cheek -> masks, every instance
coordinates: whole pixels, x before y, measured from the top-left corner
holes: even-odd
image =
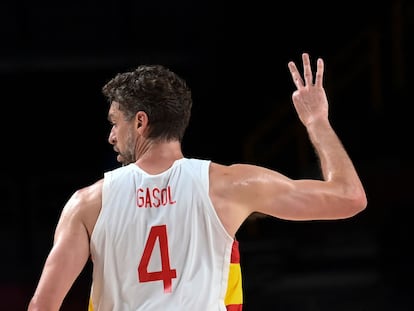
[[[137,140],[139,135],[137,133],[136,129],[133,127],[127,127],[123,129],[122,133],[120,132],[117,134],[119,135],[123,136],[122,137],[123,144],[128,146],[132,146],[136,140]]]

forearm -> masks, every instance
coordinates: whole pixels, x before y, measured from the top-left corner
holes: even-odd
[[[74,282],[81,272],[87,261],[87,255],[77,253],[72,249],[63,249],[63,247],[57,247],[52,250],[50,255],[48,256],[37,287],[29,305],[28,311],[35,311],[39,310],[44,311],[59,311],[62,303]]]
[[[324,180],[333,183],[337,183],[346,191],[355,194],[363,194],[364,192],[361,182],[353,163],[336,133],[327,119],[321,119],[313,122],[306,127],[312,144],[319,159]]]
[[[88,260],[89,256],[89,242],[87,234],[85,230],[70,230],[67,226],[62,224],[58,227],[55,241],[51,251],[46,260],[39,282],[29,306],[28,311],[58,311],[64,299],[77,278],[82,271]],[[63,226],[65,230],[61,230]],[[73,229],[73,223],[71,228]]]

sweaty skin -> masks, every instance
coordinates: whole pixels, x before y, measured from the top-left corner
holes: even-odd
[[[364,189],[352,163],[330,123],[328,117],[328,103],[322,83],[324,67],[322,59],[317,59],[317,68],[315,77],[313,77],[308,54],[304,53],[302,57],[304,74],[302,78],[294,62],[289,62],[288,66],[296,89],[292,96],[293,103],[299,118],[305,127],[319,159],[324,180],[293,180],[275,171],[254,165],[238,164],[228,166],[212,163],[210,169],[210,196],[219,218],[230,235],[234,236],[241,225],[254,211],[288,220],[306,220],[339,219],[351,217],[365,209],[367,201]],[[47,259],[37,287],[28,307],[28,311],[58,311],[69,290],[83,269],[90,256],[89,241],[102,205],[102,179],[92,185],[76,191],[65,205],[56,228],[53,247]],[[148,126],[148,116],[140,110],[132,121],[126,121],[116,102],[112,102],[108,115],[112,128],[108,139],[118,154],[118,161],[125,164],[134,162],[142,169],[151,174],[156,174],[166,170],[177,160],[183,158],[180,141],[152,141],[146,138]]]

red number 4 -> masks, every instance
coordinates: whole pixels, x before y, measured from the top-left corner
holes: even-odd
[[[176,277],[176,270],[171,268],[169,258],[168,243],[166,225],[152,226],[146,243],[142,257],[138,266],[138,280],[141,282],[146,282],[157,281],[162,280],[164,287],[164,293],[171,293],[172,289],[172,279]],[[155,246],[156,238],[159,242],[161,260],[162,266],[162,270],[160,271],[149,272],[148,267],[149,261]]]

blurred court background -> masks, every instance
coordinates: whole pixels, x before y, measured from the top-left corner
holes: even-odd
[[[183,145],[186,156],[203,157],[222,163],[244,162],[255,163],[279,170],[292,178],[317,177],[318,164],[290,100],[294,87],[287,69],[287,61],[301,62],[301,52],[309,52],[312,58],[323,57],[326,64],[325,85],[331,105],[331,120],[356,165],[367,190],[369,205],[365,211],[352,219],[336,221],[292,222],[252,216],[238,232],[244,281],[245,311],[270,310],[297,311],[413,311],[413,269],[411,212],[413,188],[412,111],[414,8],[413,1],[337,1],[325,3],[296,1],[269,2],[167,1],[49,1],[6,0],[0,3],[0,76],[2,123],[2,142],[0,214],[0,311],[25,311],[52,243],[54,229],[62,207],[73,191],[102,177],[103,172],[117,166],[113,152],[107,141],[109,126],[106,116],[108,106],[101,94],[101,86],[115,74],[143,63],[159,63],[169,66],[186,79],[192,88],[194,99],[193,117]],[[88,264],[66,299],[62,311],[86,310],[91,269]]]

